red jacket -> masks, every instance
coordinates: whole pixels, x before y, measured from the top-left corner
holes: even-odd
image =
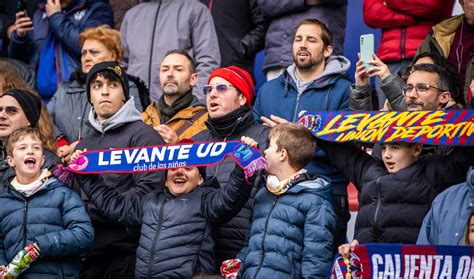
[[[363,10],[364,20],[367,25],[373,28],[382,28],[382,36],[377,54],[380,59],[384,61],[396,61],[402,59],[411,59],[414,57],[418,47],[422,42],[431,30],[431,27],[441,21],[451,16],[455,0],[364,0],[363,5]]]

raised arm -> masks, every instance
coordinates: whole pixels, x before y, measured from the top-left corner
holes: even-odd
[[[234,217],[241,209],[245,204],[249,198],[253,183],[253,179],[251,177],[247,183],[244,177],[244,173],[242,169],[236,165],[234,170],[231,174],[227,185],[216,190],[210,191],[203,196],[202,209],[208,221],[219,224],[225,223]],[[217,180],[217,178],[213,178]]]
[[[79,34],[86,29],[104,24],[114,27],[113,14],[111,6],[103,2],[95,1],[91,1],[90,7],[88,8],[87,13],[90,13],[84,24],[78,25],[72,23],[70,18],[68,18],[66,14],[61,12],[57,12],[51,15],[48,20],[50,29],[63,46],[69,50],[78,59],[81,57],[81,52],[78,41],[79,41]]]
[[[128,191],[123,193],[119,193],[114,189],[105,184],[101,176],[97,175],[77,175],[77,179],[83,191],[94,205],[104,216],[121,224],[128,225],[137,225],[141,224],[142,214],[142,206],[141,202],[142,198],[139,194],[133,191]]]
[[[360,183],[370,165],[376,163],[377,159],[372,157],[353,143],[341,143],[326,141],[317,138],[317,145],[325,152],[331,163],[335,167],[341,172],[350,180],[351,180],[360,192],[361,183]]]

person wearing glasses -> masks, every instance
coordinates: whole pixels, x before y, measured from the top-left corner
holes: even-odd
[[[208,84],[202,88],[205,95],[209,117],[205,124],[209,128],[192,138],[198,142],[240,140],[241,136],[247,136],[257,141],[259,150],[265,150],[268,145],[268,127],[256,123],[253,117],[251,106],[254,93],[254,85],[250,74],[241,68],[236,66],[222,67],[213,71],[209,77]],[[217,233],[215,253],[218,267],[222,261],[235,258],[237,254],[243,246],[245,237],[249,228],[253,202],[256,193],[264,184],[262,175],[260,173],[255,180],[249,200],[242,210],[230,221],[220,226]],[[228,187],[229,176],[236,165],[229,156],[219,165],[207,167],[207,175],[217,177],[221,187]]]
[[[177,143],[181,140],[191,138],[202,131],[207,129],[204,123],[208,118],[206,106],[200,103],[196,96],[193,95],[193,89],[196,85],[198,81],[198,76],[194,59],[184,50],[171,50],[166,53],[160,65],[160,85],[162,94],[158,101],[153,101],[142,114],[143,121],[155,129],[162,137],[166,143],[170,144]]]
[[[27,127],[38,128],[41,132],[42,137],[46,137],[41,128],[41,121],[47,121],[41,118],[41,113],[45,108],[43,105],[40,97],[25,89],[11,88],[0,94],[0,189],[3,189],[3,177],[9,176],[13,171],[7,164],[5,147],[8,137],[15,131],[21,128]],[[49,150],[47,145],[45,145],[45,160],[43,167],[51,171],[56,169],[56,164],[61,162],[60,160],[53,151]]]
[[[406,109],[409,111],[436,110],[445,109],[451,98],[451,94],[452,90],[448,76],[442,68],[432,64],[418,64],[413,66],[410,74],[403,89],[403,92],[405,97]]]
[[[404,94],[403,88],[408,77],[412,71],[412,65],[402,77],[392,74],[388,66],[375,55],[373,55],[373,60],[366,62],[373,66],[368,70],[359,58],[356,65],[355,80],[355,84],[350,94],[349,109],[355,111],[368,111],[373,109],[372,102],[372,93],[370,83],[370,78],[375,77],[381,81],[381,90],[386,97],[385,108],[382,110],[404,111],[407,109],[406,104],[406,98]],[[455,68],[447,59],[435,53],[421,53],[414,58],[413,65],[424,64],[432,64],[439,67],[432,67],[428,66],[430,71],[438,74],[446,85],[445,87],[451,94],[450,99],[447,104],[433,108],[436,109],[463,109],[466,105],[464,99],[460,81],[460,77]]]

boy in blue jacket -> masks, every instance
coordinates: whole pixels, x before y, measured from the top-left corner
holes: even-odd
[[[0,274],[3,275],[7,265],[11,262],[17,253],[27,246],[32,244],[40,250],[39,258],[35,261],[22,273],[21,278],[79,278],[80,254],[85,252],[90,248],[93,238],[93,230],[90,219],[79,196],[68,187],[53,177],[47,169],[41,169],[45,159],[43,145],[39,132],[32,128],[23,128],[13,132],[8,139],[6,147],[8,164],[14,171],[5,172],[4,182],[6,187],[0,191]]]
[[[336,222],[336,216],[331,205],[331,184],[328,178],[319,176],[315,177],[309,176],[303,167],[310,161],[314,154],[316,143],[308,129],[293,123],[285,123],[274,126],[269,135],[270,145],[265,151],[265,157],[268,161],[266,188],[262,188],[255,197],[251,227],[245,246],[237,256],[241,263],[239,278],[325,278],[326,274],[330,267],[332,256],[332,251]],[[249,140],[248,145],[257,144]]]
[[[205,276],[214,273],[216,263],[213,250],[215,243],[214,236],[219,225],[228,221],[242,209],[249,197],[252,188],[254,177],[249,178],[247,183],[244,178],[244,172],[237,164],[230,176],[229,183],[224,187],[220,187],[217,178],[213,177],[206,178],[206,167],[183,167],[167,170],[166,180],[162,188],[141,197],[131,192],[121,194],[114,189],[105,185],[101,177],[97,175],[76,175],[82,189],[100,212],[108,218],[124,225],[141,225],[141,234],[137,250],[135,278],[191,278],[197,275]],[[78,150],[72,155],[72,162],[76,159],[82,151]]]

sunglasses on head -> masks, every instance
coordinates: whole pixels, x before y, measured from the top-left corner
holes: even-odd
[[[215,86],[213,85],[205,85],[203,88],[203,93],[206,95],[210,93],[215,88],[218,93],[225,93],[228,89],[230,87],[236,88],[234,86],[226,84],[216,84]]]

